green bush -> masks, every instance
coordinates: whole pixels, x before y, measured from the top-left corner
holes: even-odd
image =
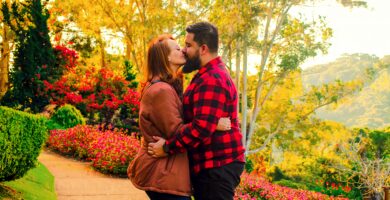
[[[48,131],[55,130],[62,130],[66,129],[55,121],[51,119],[47,119],[46,124]]]
[[[250,158],[246,157],[245,167],[245,171],[249,173],[250,173],[254,170],[254,166],[253,162]]]
[[[283,179],[275,182],[274,183],[276,184],[287,187],[297,189],[302,189],[306,190],[308,189],[305,184],[295,182],[290,180]]]
[[[53,115],[50,120],[54,121],[51,123],[55,123],[63,127],[64,128],[70,128],[80,124],[83,125],[85,125],[85,120],[80,111],[72,105],[66,104],[58,109]]]
[[[273,182],[274,182],[284,179],[291,179],[287,176],[286,176],[280,168],[276,166],[272,166],[274,167],[271,167],[269,171],[268,170],[267,175],[272,181]]]
[[[4,107],[0,107],[0,181],[8,181],[17,179],[25,175],[28,170],[35,167],[40,150],[46,139],[47,135],[46,120],[42,117],[30,114]]]

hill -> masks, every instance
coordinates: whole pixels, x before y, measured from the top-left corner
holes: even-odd
[[[322,119],[337,121],[342,123],[350,127],[361,127],[378,128],[390,126],[390,69],[389,67],[380,71],[370,81],[366,82],[364,88],[347,102],[340,105],[335,109],[328,107],[317,110],[317,116]],[[375,56],[366,54],[347,54],[330,63],[314,66],[303,71],[302,76],[303,84],[305,88],[309,87],[311,85],[318,85],[331,82],[337,80],[348,81],[362,76],[367,73],[367,69],[371,68],[376,65],[390,65],[390,55],[379,58]]]

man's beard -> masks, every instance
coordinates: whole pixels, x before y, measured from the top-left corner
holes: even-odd
[[[198,53],[192,58],[188,58],[190,57],[186,56],[186,62],[183,67],[182,70],[183,73],[190,73],[194,71],[199,69],[201,64],[200,57]]]

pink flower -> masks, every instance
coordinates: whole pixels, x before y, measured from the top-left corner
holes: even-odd
[[[118,130],[114,131],[99,131],[99,127],[87,126],[82,126],[81,125],[65,130],[58,130],[52,131],[48,140],[48,146],[53,149],[65,154],[74,155],[78,158],[92,161],[92,166],[97,169],[103,172],[112,173],[126,174],[126,169],[130,161],[135,157],[137,152],[140,147],[140,143],[135,137],[126,135]]]

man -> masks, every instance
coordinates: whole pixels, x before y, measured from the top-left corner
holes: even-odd
[[[237,114],[237,105],[238,101],[237,92],[232,80],[224,64],[218,54],[218,31],[216,27],[209,23],[205,22],[201,22],[189,26],[186,30],[185,47],[183,51],[187,58],[187,63],[183,68],[183,72],[190,72],[199,69],[198,73],[195,75],[183,96],[184,127],[177,131],[176,135],[166,142],[163,138],[156,137],[157,143],[150,143],[148,147],[148,153],[156,157],[160,157],[188,150],[188,154],[192,173],[191,178],[194,190],[194,196],[196,200],[203,200],[208,199],[219,200],[217,199],[226,200],[233,199],[235,189],[238,185],[240,181],[240,176],[243,171],[245,159],[244,152],[245,150],[242,143],[242,135],[239,130]],[[222,117],[231,117],[231,131],[216,131],[218,119]]]

